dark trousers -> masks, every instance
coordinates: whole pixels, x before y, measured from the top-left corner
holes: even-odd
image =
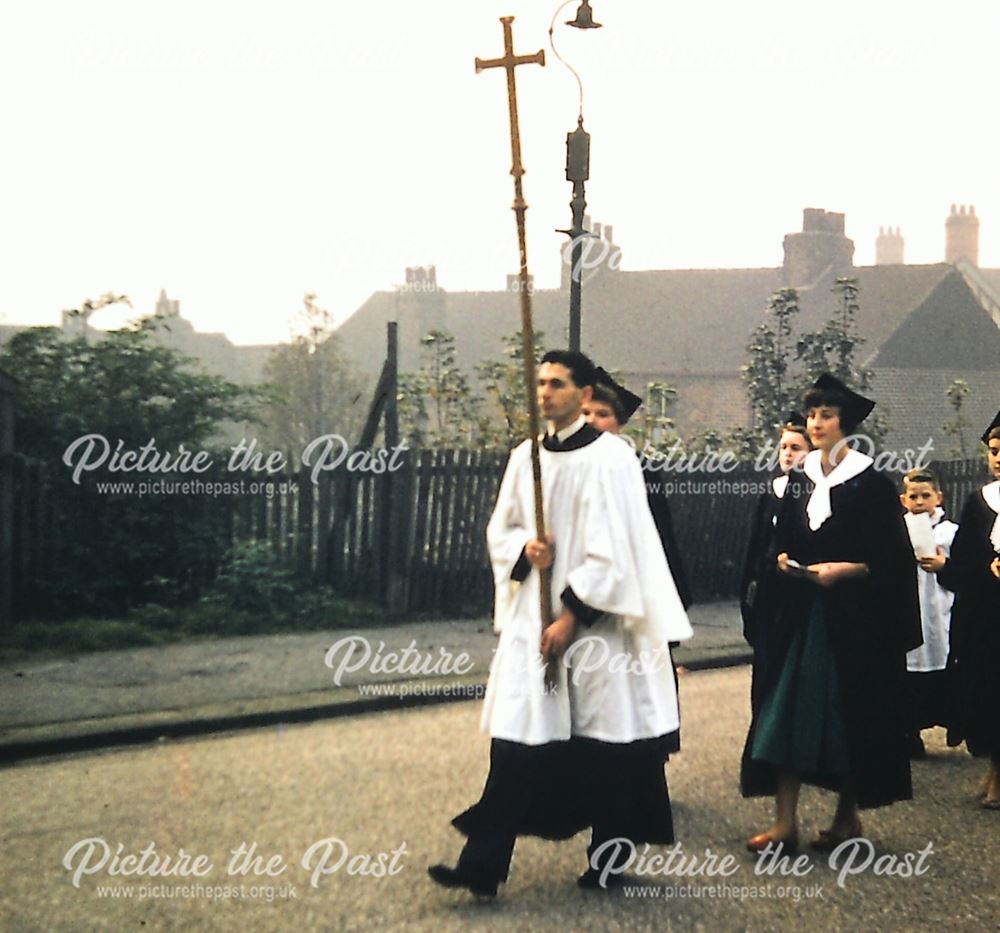
[[[664,770],[666,744],[674,740],[674,736],[622,745],[578,738],[539,746],[527,746],[501,740],[492,740],[490,772],[480,801],[452,822],[468,838],[459,858],[459,867],[487,881],[506,881],[516,838],[520,835],[533,835],[548,839],[568,839],[589,826],[592,830],[587,860],[607,841],[623,837],[634,842],[673,843],[673,829]],[[598,868],[617,856],[615,868],[620,866],[632,852],[630,846],[611,847],[606,851]]]
[[[490,770],[480,801],[455,819],[452,823],[468,837],[459,859],[459,867],[492,881],[506,881],[516,836],[530,834],[552,839],[569,838],[589,824],[582,808],[582,797],[573,790],[580,778],[577,767],[578,753],[573,742],[558,742],[534,747],[496,739],[491,742]]]

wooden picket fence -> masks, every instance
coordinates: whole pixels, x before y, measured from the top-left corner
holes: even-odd
[[[261,517],[254,525],[247,521],[237,525],[232,541],[266,538],[278,542],[283,534],[288,545],[281,552],[289,565],[314,581],[331,583],[340,593],[391,602],[399,609],[416,612],[458,612],[488,609],[492,598],[492,582],[484,535],[507,454],[464,450],[422,450],[409,452],[402,469],[392,474],[325,473],[314,486],[307,473],[281,479],[289,488],[293,478],[297,488],[269,501],[255,501]],[[728,474],[663,473],[662,482],[671,505],[678,545],[696,601],[737,598],[748,532],[757,496],[767,482],[766,474],[743,468]],[[956,520],[966,496],[989,479],[981,460],[936,463],[945,493],[947,511]],[[252,505],[245,501],[240,507],[249,515]]]
[[[0,486],[6,486],[2,496],[6,501],[0,510],[5,513],[0,519],[9,530],[10,550],[3,561],[6,579],[0,580],[8,613],[11,618],[20,618],[35,613],[44,613],[48,608],[48,595],[46,583],[59,573],[57,557],[59,530],[46,476],[46,465],[14,454],[8,456],[0,474]]]
[[[948,461],[932,465],[941,480],[944,496],[944,507],[951,520],[958,521],[963,505],[970,494],[991,480],[982,457],[970,460]]]
[[[382,601],[398,610],[460,612],[490,604],[492,587],[484,535],[507,454],[464,450],[422,450],[406,452],[399,471],[382,473],[335,471],[318,475],[315,483],[307,469],[293,476],[278,476],[270,478],[278,492],[271,498],[244,499],[238,503],[229,532],[231,542],[269,541],[282,562],[315,583],[329,583],[340,593]]]
[[[755,504],[761,487],[768,479],[765,474],[742,468],[729,474],[717,475],[678,473],[665,475],[664,480],[673,490],[668,492],[679,548],[695,600],[699,602],[738,598],[742,566]],[[944,506],[947,514],[957,522],[963,504],[969,495],[990,479],[982,459],[964,461],[947,461],[931,465],[940,478],[945,497]]]
[[[221,550],[242,542],[267,542],[278,560],[304,580],[333,586],[340,593],[374,600],[397,611],[416,613],[486,613],[492,601],[492,577],[485,545],[485,533],[507,454],[481,451],[421,450],[407,452],[400,470],[390,473],[332,471],[312,480],[308,470],[259,480],[270,489],[239,497],[215,497],[205,509],[205,534],[217,537]],[[696,601],[733,598],[738,594],[741,565],[756,496],[768,478],[764,474],[742,469],[729,474],[667,473],[662,478],[671,506],[679,546]],[[0,587],[6,619],[45,614],[61,560],[58,509],[45,473],[52,468],[11,454],[0,455]],[[981,460],[937,463],[951,517],[957,519],[966,496],[989,479]]]

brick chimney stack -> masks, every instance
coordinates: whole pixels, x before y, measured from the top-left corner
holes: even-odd
[[[904,265],[904,241],[899,227],[886,229],[880,226],[879,234],[876,241],[876,265]]]
[[[958,208],[952,203],[950,214],[946,221],[946,243],[945,262],[954,263],[964,259],[973,266],[978,266],[979,236],[979,219],[976,215],[974,206],[962,205]]]
[[[785,235],[784,247],[783,281],[786,286],[797,287],[812,285],[825,275],[836,277],[849,275],[853,267],[854,242],[845,235],[845,215],[814,208],[808,208],[803,211],[803,226],[801,232]]]

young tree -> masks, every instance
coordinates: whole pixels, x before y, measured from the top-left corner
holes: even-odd
[[[421,339],[422,364],[417,373],[400,375],[398,400],[401,432],[411,446],[429,446],[447,448],[465,448],[476,445],[478,399],[474,397],[464,374],[457,365],[454,337],[448,332],[433,330]]]
[[[398,375],[397,388],[397,406],[400,435],[410,448],[423,448],[429,446],[427,432],[428,417],[424,390],[416,373],[403,373]]]
[[[965,379],[959,378],[952,382],[946,393],[948,399],[955,413],[955,419],[945,423],[942,428],[945,433],[958,439],[958,447],[950,450],[948,455],[966,460],[970,458],[965,439],[965,430],[972,425],[964,416],[963,412],[964,400],[970,393],[970,388],[968,383]]]
[[[859,309],[857,280],[853,278],[838,278],[832,290],[838,297],[838,306],[833,315],[819,331],[805,333],[798,340],[796,346],[796,357],[802,364],[801,388],[808,387],[824,372],[829,372],[846,384],[862,392],[868,388],[871,375],[869,371],[860,369],[856,363],[856,353],[864,343],[857,330],[856,315]]]
[[[264,369],[269,391],[269,400],[263,412],[262,446],[286,452],[291,466],[311,440],[327,434],[338,434],[349,443],[354,442],[365,415],[364,383],[343,358],[331,313],[319,306],[314,293],[306,293],[303,300],[303,307],[291,321],[292,341],[273,349]]]
[[[800,383],[790,371],[793,355],[793,318],[799,313],[798,294],[794,288],[783,288],[773,294],[769,300],[765,319],[753,333],[747,347],[748,363],[742,367],[751,413],[751,428],[748,434],[750,446],[771,438],[775,427],[800,396]]]
[[[480,419],[479,432],[481,444],[486,447],[509,449],[528,437],[528,416],[522,353],[522,336],[521,331],[503,338],[503,358],[484,361],[476,366],[476,371],[485,391],[487,399],[493,403],[495,415],[488,414]],[[542,332],[535,332],[534,337],[534,353],[536,368],[545,352]]]
[[[858,300],[859,288],[856,278],[844,277],[837,279],[832,291],[838,297],[838,306],[829,320],[819,331],[805,333],[797,341],[796,356],[803,366],[798,394],[804,392],[824,372],[829,372],[851,388],[863,394],[870,392],[873,373],[861,366],[857,358],[865,340],[859,334],[856,317],[860,307]],[[865,433],[877,441],[883,439],[889,429],[885,409],[876,409],[874,416],[864,424]]]
[[[830,319],[819,330],[795,335],[793,321],[799,309],[796,289],[786,288],[774,293],[769,301],[766,320],[754,331],[747,347],[748,362],[742,369],[752,416],[750,429],[738,428],[729,435],[730,449],[743,459],[754,459],[766,444],[773,444],[775,429],[786,411],[799,407],[804,393],[822,373],[829,372],[850,387],[862,393],[870,392],[872,373],[857,362],[858,353],[865,341],[859,334],[856,317],[860,309],[858,284],[855,278],[838,278],[832,290],[837,297],[837,305]],[[888,427],[884,409],[877,409],[875,415],[865,423],[866,433],[877,441],[885,437]]]

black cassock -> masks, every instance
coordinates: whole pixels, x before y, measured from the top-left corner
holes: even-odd
[[[744,637],[754,651],[751,691],[751,709],[754,716],[758,715],[765,685],[773,685],[777,672],[768,672],[768,661],[781,661],[781,654],[767,651],[767,636],[773,629],[772,621],[777,611],[776,601],[780,582],[776,563],[777,553],[776,518],[783,500],[774,493],[773,480],[767,491],[758,498],[751,526],[751,532],[744,561],[741,579],[740,604]]]
[[[750,646],[754,648],[759,636],[766,635],[766,621],[774,612],[775,589],[777,578],[776,518],[783,500],[774,493],[773,478],[767,491],[759,496],[755,508],[741,576],[740,603],[744,637]]]
[[[964,506],[949,560],[938,576],[939,583],[957,593],[952,613],[949,667],[956,670],[959,689],[958,721],[951,735],[966,739],[970,752],[978,757],[1000,752],[1000,715],[997,702],[1000,695],[1000,582],[988,568],[997,555],[989,538],[997,515],[987,504],[980,489],[969,496]]]
[[[828,588],[780,573],[772,577],[773,589],[751,614],[750,634],[755,650],[755,708],[777,685],[794,635],[807,621],[817,600],[828,628],[828,643],[837,677],[840,711],[846,730],[850,777],[860,808],[874,807],[912,798],[903,689],[907,651],[922,643],[915,563],[894,484],[871,466],[829,491],[832,513],[815,532],[809,528],[806,506],[815,484],[803,473],[792,472],[779,512],[772,553],[786,552],[803,565],[832,561],[865,562],[871,572],[864,578],[843,580]],[[757,717],[750,728],[741,769],[741,789],[745,796],[768,796],[776,792],[774,767],[751,757]],[[841,788],[821,776],[801,775],[807,782],[837,790]],[[758,519],[766,524],[766,503]]]

